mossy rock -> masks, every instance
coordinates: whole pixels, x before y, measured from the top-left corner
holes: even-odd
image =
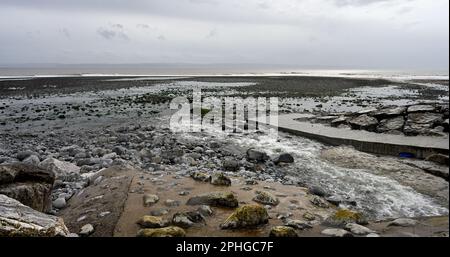
[[[174,226],[170,226],[170,227],[159,228],[143,229],[139,230],[137,234],[138,237],[183,237],[187,236],[185,230],[179,227]]]
[[[294,228],[286,226],[275,226],[277,227],[273,227],[270,232],[269,237],[298,237],[298,236]]]
[[[368,223],[365,217],[360,213],[345,209],[341,209],[339,210],[338,210],[331,216],[326,219],[323,224],[327,226],[334,227],[343,228],[346,224],[350,223],[354,223],[362,225],[367,225]]]
[[[142,217],[137,223],[138,224],[143,228],[159,228],[167,226],[169,223],[168,221],[163,219],[164,218],[153,216],[146,215]]]
[[[234,208],[238,206],[238,201],[232,192],[212,192],[193,197],[188,200],[187,205],[208,205],[218,207],[223,207]]]
[[[219,226],[223,229],[234,229],[249,228],[256,227],[260,225],[267,224],[268,222],[269,216],[266,209],[262,206],[258,205],[244,205],[236,210],[233,214],[230,215],[224,223]]]

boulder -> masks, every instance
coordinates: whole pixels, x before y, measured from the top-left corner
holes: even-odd
[[[80,173],[80,167],[68,162],[60,161],[56,159],[52,158],[47,158],[38,165],[39,167],[43,169],[48,170],[54,173],[57,180],[70,180],[71,178],[78,177]]]
[[[205,222],[204,218],[203,217],[199,212],[195,211],[190,211],[192,212],[183,212],[175,213],[173,216],[172,220],[172,224],[183,228],[188,228],[200,223],[204,224]]]
[[[5,195],[0,194],[0,237],[12,237],[16,236],[21,237],[43,237],[64,236],[68,236],[69,232],[62,219],[58,217],[45,214],[37,211]]]
[[[137,222],[138,225],[143,228],[157,228],[166,227],[169,223],[168,221],[160,217],[145,215],[139,220]]]
[[[435,111],[435,107],[431,105],[412,105],[414,106],[410,106],[407,110],[408,113],[427,112],[433,112]]]
[[[330,207],[327,201],[326,201],[322,198],[317,196],[313,196],[310,200],[311,203],[316,206],[322,208],[328,208]]]
[[[170,226],[170,227],[159,228],[149,229],[142,229],[138,231],[137,236],[140,237],[185,237],[186,233],[182,228],[174,226]]]
[[[224,170],[231,171],[235,171],[239,170],[239,162],[233,158],[228,157],[223,160],[223,166]]]
[[[432,124],[426,124],[412,123],[407,121],[403,130],[404,134],[408,136],[427,135],[431,132],[432,128]]]
[[[363,114],[349,121],[349,125],[354,129],[362,129],[370,131],[374,131],[376,128],[378,124],[378,120],[376,118],[366,115],[368,114]]]
[[[331,227],[344,228],[347,224],[351,223],[355,223],[361,225],[366,225],[367,221],[364,216],[360,213],[345,209],[342,209],[338,210],[332,215],[326,219],[323,223],[323,225]]]
[[[387,119],[381,120],[378,126],[377,127],[377,132],[384,133],[392,131],[402,131],[405,123],[404,117],[402,116],[398,116],[398,117]]]
[[[297,233],[296,232],[292,227],[284,226],[277,226],[272,228],[269,234],[269,237],[298,237]]]
[[[239,208],[232,214],[227,218],[225,222],[219,226],[223,229],[234,229],[251,228],[268,223],[269,216],[266,209],[262,206],[258,205],[246,205]]]
[[[309,191],[309,193],[320,197],[325,197],[329,195],[322,187],[316,186],[312,186],[308,189]]]
[[[268,205],[275,206],[279,204],[279,201],[277,197],[268,192],[264,191],[256,191],[256,195],[253,199],[253,201],[266,205]]]
[[[231,179],[226,176],[222,173],[216,173],[211,176],[211,180],[210,183],[217,186],[231,186]]]
[[[377,118],[377,119],[381,120],[403,115],[406,111],[407,109],[406,107],[398,106],[395,107],[390,107],[379,110],[376,111],[371,114],[372,116]]]
[[[196,196],[191,198],[187,201],[187,205],[207,205],[219,207],[223,207],[234,208],[238,206],[238,201],[232,192],[211,192],[211,193],[207,193]]]
[[[51,210],[52,203],[50,196],[55,178],[54,174],[52,172],[38,168],[39,167],[21,164],[15,163],[17,164],[5,165],[0,165],[0,193],[17,200],[26,205],[38,211],[47,212]]]
[[[65,208],[67,203],[66,204],[66,199],[64,197],[60,197],[55,200],[54,200],[52,204],[54,208],[58,209],[62,209]]]
[[[294,163],[294,158],[291,154],[287,153],[284,153],[275,158],[273,162],[278,165],[278,164],[283,163]]]
[[[39,156],[39,154],[33,151],[28,150],[26,151],[22,151],[17,153],[16,157],[19,161],[23,161],[31,156]]]
[[[269,157],[265,152],[254,149],[248,149],[246,155],[247,155],[247,159],[250,161],[263,162],[269,159]]]
[[[35,166],[39,164],[40,162],[40,161],[39,157],[35,155],[32,155],[26,158],[26,159],[22,161],[23,164]]]
[[[194,172],[190,174],[191,178],[197,181],[204,182],[209,182],[211,179],[210,175],[202,172]]]

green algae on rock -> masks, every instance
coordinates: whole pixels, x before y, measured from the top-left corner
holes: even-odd
[[[174,226],[170,226],[170,227],[159,228],[155,228],[143,229],[139,230],[137,234],[138,237],[185,237],[186,233],[182,228]]]
[[[254,227],[268,223],[269,216],[266,209],[262,206],[258,205],[244,205],[236,210],[236,211],[227,218],[225,222],[219,226],[223,229],[236,229]]]
[[[273,227],[270,232],[269,237],[298,237],[297,233],[296,233],[294,228],[286,226],[275,226],[277,227]]]

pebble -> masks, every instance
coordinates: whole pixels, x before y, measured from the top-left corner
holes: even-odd
[[[94,231],[94,226],[90,224],[85,224],[87,225],[82,226],[79,233],[80,236],[87,236],[91,235]]]

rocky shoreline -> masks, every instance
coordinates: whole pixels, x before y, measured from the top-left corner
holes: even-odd
[[[448,170],[448,163],[418,162],[411,160],[364,155],[352,149],[328,147],[282,134],[275,149],[264,149],[264,135],[227,135],[223,137],[206,133],[183,135],[171,132],[167,126],[167,118],[171,115],[166,106],[176,91],[124,93],[117,89],[110,93],[99,91],[92,96],[82,92],[67,103],[68,95],[26,99],[3,98],[1,111],[5,118],[0,137],[0,210],[0,236],[274,236],[448,236],[448,225],[439,218],[420,218],[420,212],[431,216],[448,216],[448,171],[446,180],[425,171]],[[372,189],[358,188],[353,195],[342,195],[345,185],[334,189],[331,178],[364,170],[367,181],[379,183],[373,186],[389,183],[390,190],[398,190],[399,201],[411,201],[405,208],[417,218],[391,221],[405,213],[401,208],[385,211],[395,213],[392,218],[387,218],[385,213],[376,213],[377,206],[386,207],[394,198],[386,200]],[[421,105],[397,108],[403,110],[399,115],[407,122],[419,114],[428,121],[431,113],[438,118],[424,124],[445,133],[445,117],[448,124],[448,105]],[[341,180],[352,187],[361,185],[353,177]],[[424,203],[424,209],[412,209],[415,202]],[[393,109],[385,107],[381,110],[390,114]],[[360,115],[379,115],[374,112],[368,112]],[[322,174],[324,170],[338,173]],[[369,166],[382,168],[371,171]],[[423,108],[415,111],[407,111],[411,108]],[[177,95],[184,90],[177,87]],[[384,124],[380,116],[379,126]]]

